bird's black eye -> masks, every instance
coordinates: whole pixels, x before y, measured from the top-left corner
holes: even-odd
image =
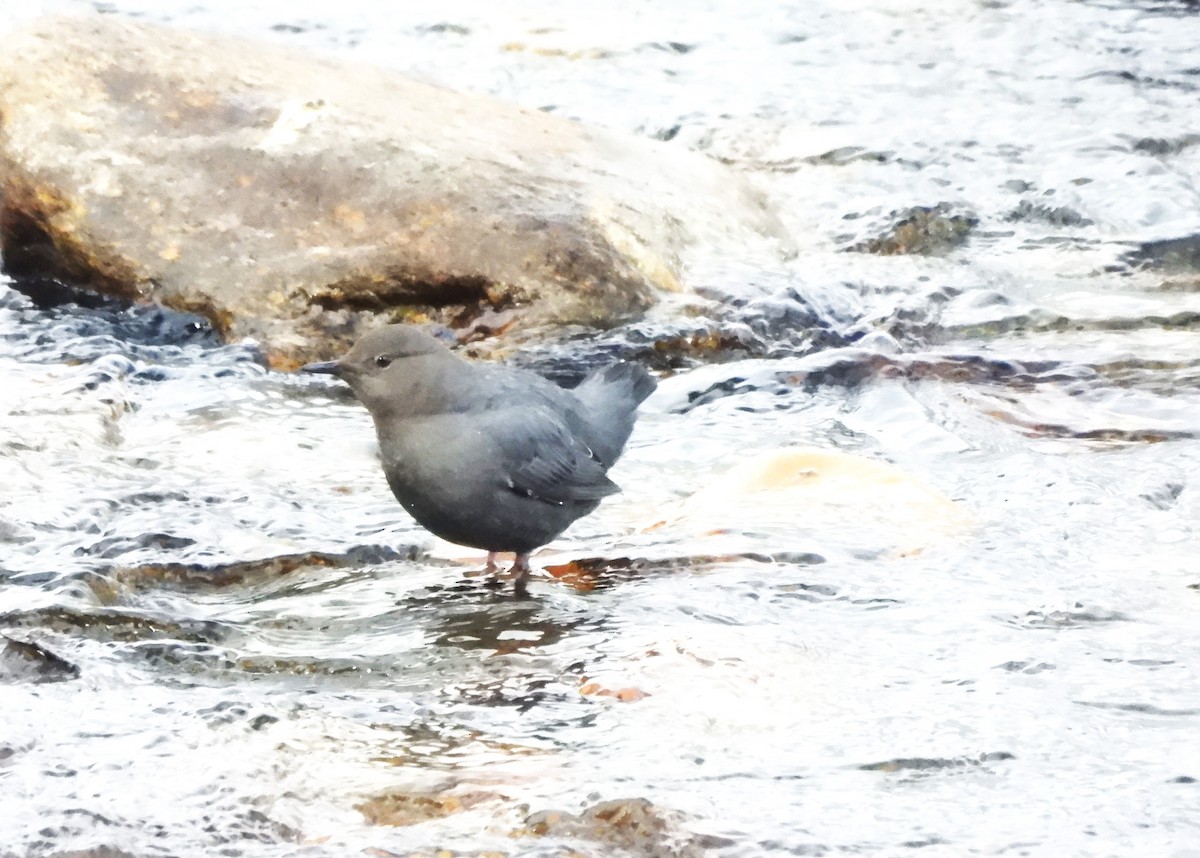
[[[393,361],[393,356],[382,354],[375,357],[374,362],[377,367],[382,368],[387,368]]]

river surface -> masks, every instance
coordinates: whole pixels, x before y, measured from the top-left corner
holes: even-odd
[[[378,470],[367,414],[333,382],[266,371],[249,344],[221,345],[190,318],[97,302],[43,307],[0,280],[0,633],[36,646],[40,673],[0,686],[0,856],[682,855],[1200,856],[1200,243],[1154,244],[1200,233],[1200,18],[1190,2],[887,2],[521,3],[111,1],[11,4],[7,17],[92,8],[330,51],[706,153],[746,173],[777,205],[801,252],[781,270],[728,261],[710,290],[758,307],[766,345],[666,371],[613,478],[625,489],[539,557],[529,600],[485,586],[477,554],[434,542],[394,503]],[[971,224],[964,241],[930,255],[860,252],[918,205]],[[816,487],[720,482],[794,454],[821,465]],[[799,303],[825,324],[824,338],[787,325]],[[570,346],[538,359],[570,375]],[[7,643],[5,664],[30,652]]]

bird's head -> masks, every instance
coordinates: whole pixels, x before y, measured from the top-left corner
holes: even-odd
[[[347,353],[338,360],[307,364],[301,368],[303,372],[335,375],[346,382],[372,414],[404,407],[406,396],[418,392],[422,375],[417,359],[453,358],[446,346],[433,335],[413,326],[397,324],[373,330],[363,335]]]

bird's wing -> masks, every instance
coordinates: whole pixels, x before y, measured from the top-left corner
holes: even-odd
[[[569,501],[596,501],[620,490],[606,475],[606,469],[584,442],[577,438],[560,417],[547,409],[526,407],[493,412],[485,431],[499,447],[505,460],[505,473],[511,489],[520,494],[557,504]]]

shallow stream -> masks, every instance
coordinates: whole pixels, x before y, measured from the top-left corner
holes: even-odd
[[[474,553],[432,541],[393,501],[379,472],[367,414],[333,382],[266,371],[250,344],[221,345],[194,319],[96,301],[42,306],[0,280],[0,633],[5,634],[0,685],[0,856],[549,855],[1200,855],[1200,146],[1200,14],[1187,2],[884,2],[617,4],[444,2],[436,4],[112,0],[100,9],[332,51],[709,154],[743,171],[770,196],[797,238],[797,258],[766,271],[730,258],[713,265],[705,290],[740,308],[740,346],[660,364],[662,379],[613,478],[625,489],[539,557],[529,600],[486,586]],[[929,253],[888,255],[898,222],[929,215],[945,240]],[[582,341],[527,360],[564,376],[589,345]],[[797,465],[784,485],[750,478],[760,462]],[[32,2],[20,15],[94,4]],[[611,337],[633,344],[646,332],[636,326]]]

